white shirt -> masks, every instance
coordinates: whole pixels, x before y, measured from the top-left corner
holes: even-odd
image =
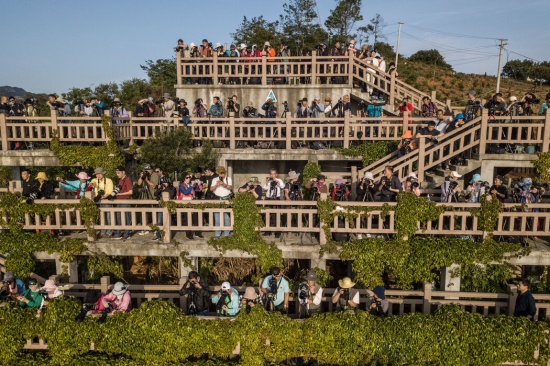
[[[435,129],[443,133],[447,132],[446,131],[447,126],[452,122],[452,119],[442,119],[444,120],[435,119],[434,121],[436,124]]]
[[[313,301],[312,301],[314,305],[320,305],[322,300],[323,290],[323,289],[324,288],[320,287],[318,292],[315,295]],[[297,292],[297,297],[295,298],[299,298],[299,291],[300,293],[299,289]]]
[[[216,188],[214,188],[217,184],[217,182],[221,180],[217,177],[212,180],[211,187],[211,189],[214,194],[219,197],[225,197],[230,195],[232,191],[222,186],[221,185]],[[230,177],[225,177],[224,181],[227,185],[232,186],[232,181]]]
[[[282,191],[284,188],[284,183],[281,179],[277,178],[273,179],[277,182],[277,186],[272,190],[269,182],[270,178],[266,184],[262,187],[265,192],[266,190],[266,198],[269,199],[276,198],[280,198],[281,196]]]

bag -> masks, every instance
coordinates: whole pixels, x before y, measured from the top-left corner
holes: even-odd
[[[319,141],[316,141],[311,144],[311,149],[316,150],[326,149],[327,148],[323,143]]]
[[[270,145],[270,142],[260,142],[257,144],[257,148],[262,149],[269,149]]]

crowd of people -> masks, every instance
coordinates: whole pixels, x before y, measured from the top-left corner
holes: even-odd
[[[219,316],[233,317],[241,313],[249,313],[254,306],[263,306],[266,310],[289,314],[291,296],[298,304],[298,318],[305,318],[328,311],[328,307],[323,305],[324,297],[324,288],[320,284],[316,271],[310,269],[292,296],[289,282],[280,267],[272,267],[269,274],[262,279],[258,289],[252,286],[246,287],[242,295],[228,280],[221,283],[220,290],[212,294],[208,282],[195,271],[190,271],[178,294],[186,299],[185,314],[190,315],[207,315],[214,312]],[[23,308],[38,309],[38,315],[47,308],[51,301],[65,296],[62,287],[57,286],[54,280],[46,280],[42,287],[34,277],[25,282],[15,277],[13,272],[7,271],[1,280],[0,300],[17,302]],[[103,323],[109,315],[119,312],[129,312],[132,308],[131,286],[118,280],[108,294],[100,294],[94,290],[87,293],[83,300],[82,309],[76,318],[77,323],[93,313],[100,315],[98,322]],[[332,310],[337,312],[358,310],[362,308],[359,289],[350,277],[344,277],[340,279],[330,299]],[[524,317],[534,321],[536,312],[536,303],[529,289],[530,281],[522,278],[517,285],[518,295],[515,306],[514,316]],[[387,316],[391,305],[385,294],[386,290],[383,286],[376,286],[372,290],[366,289],[366,300],[364,310],[375,316],[383,318]]]

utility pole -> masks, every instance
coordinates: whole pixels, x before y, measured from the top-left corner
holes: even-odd
[[[502,52],[505,45],[507,45],[507,43],[504,43],[508,40],[506,39],[500,39],[500,45],[499,58],[498,65],[497,76],[496,93],[499,93],[500,87],[501,72],[501,68]]]
[[[401,26],[405,23],[399,22],[398,25],[398,33],[396,49],[395,63],[395,67],[397,68],[398,60],[399,48],[400,38]]]

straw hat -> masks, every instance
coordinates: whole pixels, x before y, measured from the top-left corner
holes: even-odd
[[[254,287],[246,287],[243,297],[250,300],[256,299],[258,295]]]
[[[300,174],[295,172],[296,171],[290,171],[287,177],[290,180],[294,179],[299,178]]]
[[[225,174],[226,172],[226,170],[224,166],[220,166],[216,169],[216,173],[219,174]]]
[[[344,278],[338,281],[339,287],[345,289],[353,287],[355,285],[354,281],[353,283],[349,277],[344,277]]]
[[[45,172],[38,172],[36,178],[34,179],[39,179],[48,180],[48,179]]]

